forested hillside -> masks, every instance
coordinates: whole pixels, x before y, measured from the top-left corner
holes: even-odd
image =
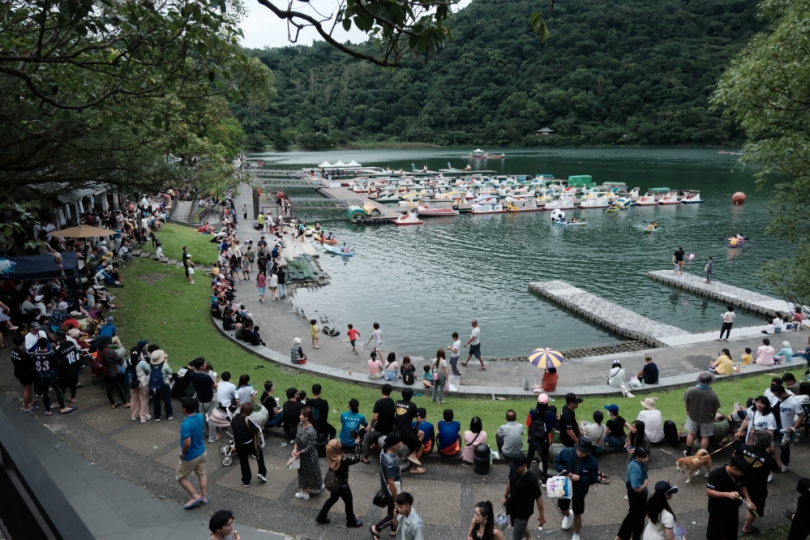
[[[475,0],[451,23],[456,39],[427,64],[415,58],[390,71],[347,57],[324,43],[251,52],[274,71],[277,96],[269,110],[234,107],[254,149],[269,145],[282,149],[294,144],[310,147],[381,141],[427,142],[445,145],[631,144],[638,145],[703,145],[733,143],[743,138],[731,121],[709,110],[707,99],[728,62],[761,27],[757,20],[755,0],[559,0],[547,22],[552,36],[541,44],[527,22],[532,12],[548,8],[546,1]],[[559,134],[547,137],[535,135],[535,129],[551,127]]]

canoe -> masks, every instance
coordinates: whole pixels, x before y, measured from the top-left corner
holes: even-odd
[[[611,213],[620,211],[620,208],[609,208],[605,211],[608,213]]]
[[[743,240],[742,242],[738,242],[735,244],[728,243],[728,248],[739,248],[743,246],[747,243],[747,240]]]
[[[656,227],[658,228],[651,229],[645,228],[644,231],[646,233],[651,233],[658,232],[660,229],[660,227]]]
[[[324,239],[322,236],[317,238],[318,241],[323,244],[334,245],[338,243],[337,239],[334,238],[330,240]]]
[[[331,245],[325,244],[323,246],[325,250],[333,254],[342,256],[343,257],[352,257],[354,256],[354,252],[346,253],[343,252],[338,248]]]

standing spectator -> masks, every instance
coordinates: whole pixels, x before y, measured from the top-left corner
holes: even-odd
[[[791,522],[787,540],[806,540],[810,532],[810,479],[806,478],[801,478],[798,483],[796,489],[800,495],[797,502],[796,512],[785,511],[785,515]]]
[[[711,373],[703,372],[697,377],[697,385],[688,389],[683,398],[686,407],[687,417],[685,426],[688,432],[687,437],[685,455],[690,457],[695,437],[699,434],[701,438],[701,448],[708,449],[709,439],[713,433],[715,416],[721,405],[717,395],[709,386],[714,383],[715,377]]]
[[[257,277],[256,285],[259,298],[259,302],[264,302],[264,297],[266,290],[266,274],[261,270]]]
[[[443,413],[443,420],[438,422],[437,451],[443,455],[448,456],[455,456],[461,451],[460,446],[460,423],[454,420],[454,412],[450,409],[445,409]]]
[[[656,483],[653,495],[650,498],[647,503],[646,512],[649,519],[643,533],[643,540],[674,540],[675,516],[669,505],[669,501],[673,495],[678,493],[678,488],[667,481],[661,480]]]
[[[553,435],[556,425],[556,416],[548,407],[549,398],[547,394],[540,394],[537,399],[537,407],[529,411],[526,420],[526,424],[528,431],[528,462],[530,466],[535,453],[539,450],[540,456],[540,463],[539,467],[542,482],[545,483],[548,477],[548,473],[550,441],[553,440]]]
[[[736,449],[734,455],[742,457],[749,465],[746,470],[744,481],[745,485],[756,508],[756,515],[747,511],[742,529],[743,534],[756,534],[760,529],[753,525],[757,517],[764,517],[765,503],[768,493],[768,479],[771,474],[780,470],[780,466],[775,454],[772,436],[766,431],[759,431],[754,434],[754,445],[745,444]]]
[[[191,285],[195,283],[193,279],[194,265],[191,259],[191,254],[188,253],[188,248],[184,246],[182,249],[182,262],[184,267],[185,275]]]
[[[241,540],[239,534],[233,527],[233,513],[229,510],[219,510],[209,519],[209,529],[211,533],[208,540]]]
[[[523,426],[516,422],[516,412],[511,409],[506,412],[506,419],[507,423],[499,427],[496,434],[496,441],[499,451],[503,456],[513,460],[517,457],[522,455],[523,444],[522,440],[523,436]]]
[[[100,345],[100,349],[97,354],[101,355],[101,361],[107,370],[105,381],[107,386],[106,393],[112,409],[115,409],[123,404],[123,408],[130,408],[130,402],[126,399],[123,382],[123,375],[120,371],[120,358],[114,350],[107,348],[108,341],[104,340],[106,344]],[[121,401],[116,402],[113,397],[113,391],[117,391]]]
[[[250,418],[254,407],[249,403],[241,404],[240,414],[236,415],[231,422],[231,427],[233,431],[235,449],[239,458],[242,476],[241,480],[243,488],[249,488],[251,481],[251,469],[248,457],[250,455],[255,456],[258,466],[258,472],[257,476],[262,483],[267,483],[267,471],[264,460],[261,445],[257,443],[256,439],[261,433],[261,427]]]
[[[578,397],[573,393],[569,393],[565,395],[566,404],[563,408],[560,416],[559,425],[560,440],[563,445],[567,447],[574,447],[581,435],[580,428],[577,422],[575,411],[584,399]]]
[[[416,467],[410,467],[408,471],[412,474],[421,474],[425,472],[420,460],[423,450],[422,443],[419,441],[417,433],[419,422],[418,423],[417,406],[411,401],[413,394],[413,390],[409,388],[402,389],[402,399],[396,402],[396,406],[395,427],[403,442],[411,452],[407,459]],[[416,428],[412,427],[416,419]]]
[[[778,400],[774,412],[776,417],[777,425],[784,433],[780,442],[780,460],[782,465],[781,472],[785,472],[789,471],[790,458],[791,453],[790,448],[795,439],[796,434],[803,423],[805,415],[802,406],[794,396],[788,393],[784,386],[780,385],[774,385],[770,388],[772,392]]]
[[[503,540],[503,535],[499,528],[495,528],[494,517],[494,510],[490,501],[483,501],[476,504],[467,537],[468,540]]]
[[[137,388],[130,389],[131,401],[131,420],[136,420],[140,418],[140,423],[145,423],[152,418],[148,413],[149,409],[149,383],[151,368],[143,353],[136,348],[132,352],[131,362],[135,361],[135,370],[138,383]]]
[[[705,283],[707,284],[711,284],[712,280],[713,264],[713,258],[710,256],[708,256],[707,261],[707,263],[705,267],[706,275],[706,279]]]
[[[386,495],[387,513],[380,522],[369,527],[374,540],[380,540],[381,533],[390,526],[392,534],[396,532],[397,523],[394,519],[395,502],[401,488],[401,470],[397,454],[402,442],[398,433],[391,433],[385,437],[383,448],[380,454],[380,476],[381,488]]]
[[[465,347],[469,345],[468,357],[462,365],[466,367],[473,356],[477,358],[480,364],[479,371],[484,371],[485,369],[483,360],[481,355],[480,334],[480,330],[476,319],[471,321],[472,330],[471,335],[467,342],[464,345]]]
[[[629,433],[625,443],[628,454],[628,464],[633,456],[636,449],[643,448],[649,456],[651,449],[651,444],[648,438],[646,437],[645,426],[642,421],[636,420],[628,425]]]
[[[598,482],[598,463],[592,455],[592,443],[587,437],[580,437],[574,447],[566,447],[558,453],[555,459],[555,467],[559,473],[567,472],[573,484],[572,499],[560,499],[557,503],[563,517],[561,528],[568,531],[573,523],[574,531],[571,540],[580,540],[579,533],[581,529],[586,497],[590,486]]]
[[[383,354],[381,349],[382,343],[382,332],[379,323],[375,322],[373,325],[373,330],[371,336],[365,345],[368,346],[373,339],[375,343],[374,347],[374,351],[381,359]]]
[[[675,273],[680,272],[683,276],[684,257],[685,253],[682,247],[680,247],[674,252],[673,259],[676,266]]]
[[[432,401],[440,403],[444,403],[444,387],[446,382],[449,378],[449,375],[445,358],[445,354],[442,349],[438,349],[437,353],[432,365],[434,384],[432,392]]]
[[[55,350],[58,356],[59,366],[59,384],[63,391],[70,390],[70,396],[67,400],[71,403],[76,403],[76,394],[78,386],[78,375],[80,367],[79,358],[79,352],[74,342],[68,340],[64,330],[60,330],[57,334],[58,344]]]
[[[305,405],[300,402],[297,389],[295,388],[289,388],[286,392],[287,401],[284,404],[282,410],[282,419],[284,431],[293,443],[298,431],[298,426],[300,422],[300,414]]]
[[[301,409],[294,447],[292,453],[292,459],[300,459],[300,466],[298,470],[298,483],[300,491],[294,497],[304,500],[310,500],[309,492],[316,494],[322,490],[323,486],[316,446],[317,436],[314,426],[314,418],[310,407],[305,406]]]
[[[457,332],[453,332],[452,335],[453,343],[446,348],[450,351],[450,359],[449,361],[453,374],[459,377],[461,374],[457,367],[458,362],[460,354],[461,343]]]
[[[371,447],[380,437],[389,435],[393,431],[396,412],[396,406],[394,401],[390,397],[392,390],[392,385],[385,383],[381,389],[381,398],[376,401],[373,410],[373,415],[370,425],[372,430],[367,433],[363,439],[363,447],[362,451],[364,463],[368,463],[369,452]]]
[[[640,540],[644,527],[648,492],[647,487],[649,481],[647,467],[649,460],[649,455],[643,447],[636,447],[633,458],[627,466],[626,487],[629,506],[628,514],[623,521],[617,534],[617,538],[621,540]]]
[[[285,271],[283,267],[279,267],[276,272],[277,277],[278,295],[278,299],[284,299],[286,296],[286,280],[287,276]]]
[[[658,384],[659,372],[657,365],[652,361],[652,357],[650,354],[646,354],[644,360],[645,360],[645,364],[642,369],[638,372],[637,376],[641,382],[647,385]]]
[[[348,402],[349,410],[341,413],[340,420],[342,426],[339,438],[343,448],[350,449],[355,446],[357,437],[362,438],[360,434],[362,430],[361,426],[364,427],[368,426],[365,416],[359,413],[359,407],[360,403],[357,399],[353,398]]]
[[[763,395],[756,397],[751,407],[746,410],[746,416],[742,421],[741,425],[736,435],[739,438],[744,438],[746,444],[753,445],[755,432],[760,431],[767,431],[773,438],[777,428],[777,422],[773,414],[769,398]]]
[[[545,524],[544,507],[539,481],[528,468],[529,463],[526,456],[520,454],[514,458],[509,472],[508,479],[502,502],[511,518],[513,527],[513,540],[531,539],[529,528],[529,519],[534,512],[535,504],[538,511],[538,523],[540,528]]]
[[[487,434],[482,427],[482,422],[480,418],[476,416],[471,419],[470,424],[470,429],[464,433],[464,447],[462,455],[462,460],[467,463],[474,464],[474,450],[477,445],[486,443],[487,438]]]
[[[225,370],[220,376],[220,380],[218,383],[216,393],[216,400],[218,405],[223,408],[226,409],[232,406],[237,398],[237,390],[235,385],[230,382],[231,377],[231,373]]]
[[[355,456],[343,456],[343,446],[339,440],[333,439],[326,445],[326,455],[329,468],[335,476],[336,488],[332,490],[329,498],[325,502],[316,518],[316,523],[327,524],[331,521],[328,517],[328,512],[338,499],[342,499],[344,503],[344,512],[346,516],[346,528],[359,528],[363,526],[362,521],[357,520],[353,507],[353,498],[349,483],[349,467],[360,462],[360,438],[358,437],[351,442],[355,449]]]
[[[317,319],[311,319],[310,322],[311,326],[310,330],[311,336],[311,343],[313,348],[319,349],[319,337],[320,330],[317,324]]]
[[[67,414],[77,410],[76,406],[66,408],[62,391],[58,384],[59,376],[59,357],[55,350],[49,350],[49,341],[45,338],[39,338],[37,342],[37,347],[32,355],[36,377],[37,388],[42,394],[43,402],[45,409],[44,415],[51,416],[50,388],[53,388],[62,414]]]
[[[654,444],[661,442],[664,438],[663,423],[663,419],[661,411],[655,409],[655,401],[659,398],[653,397],[648,397],[640,402],[643,408],[638,414],[637,420],[644,423],[646,436],[649,441]]]
[[[13,341],[14,347],[10,350],[10,355],[14,368],[14,375],[23,387],[23,412],[30,412],[36,409],[35,402],[32,398],[31,387],[34,382],[36,373],[33,361],[31,356],[24,346],[26,338],[18,334],[13,337]]]
[[[733,456],[728,464],[712,471],[707,478],[706,491],[708,498],[708,523],[706,535],[706,540],[724,540],[737,538],[739,527],[739,516],[738,509],[744,501],[748,510],[755,510],[756,506],[751,499],[746,487],[743,482],[743,477],[748,466],[748,462],[742,456]]]
[[[171,383],[172,370],[168,363],[166,354],[163,350],[156,348],[150,354],[150,366],[151,368],[149,386],[149,391],[152,397],[153,410],[155,421],[160,421],[161,417],[161,399],[165,407],[167,420],[173,420],[173,411],[171,389],[170,381]],[[155,345],[151,345],[150,347],[158,347]]]
[[[200,357],[194,360],[189,364],[188,368],[192,370],[191,377],[191,382],[194,388],[200,408],[200,414],[209,416],[208,425],[208,442],[213,443],[220,439],[221,435],[217,433],[217,427],[211,419],[211,415],[216,405],[214,398],[214,393],[218,385],[209,375],[204,372],[205,359]]]
[[[335,438],[337,433],[336,428],[328,423],[329,406],[328,401],[320,397],[322,390],[321,385],[316,383],[312,387],[312,391],[313,395],[307,404],[312,410],[313,415],[315,419],[315,426],[317,434],[327,434],[329,439]]]
[[[187,510],[202,504],[208,504],[207,491],[207,476],[205,472],[206,454],[204,443],[204,419],[198,412],[200,405],[196,399],[188,398],[183,401],[183,409],[184,419],[180,428],[180,459],[176,471],[176,478],[185,491],[189,494],[190,498],[184,506]],[[200,494],[198,494],[188,477],[192,472],[197,476],[200,488]]]

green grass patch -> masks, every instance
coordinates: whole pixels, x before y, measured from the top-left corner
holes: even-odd
[[[116,298],[124,307],[115,314],[120,336],[128,348],[142,338],[161,346],[168,353],[170,364],[175,371],[197,357],[205,357],[219,374],[228,369],[236,379],[240,374],[250,374],[253,386],[260,390],[265,380],[275,381],[277,397],[283,397],[285,389],[292,386],[310,392],[311,385],[317,382],[323,386],[325,398],[329,400],[333,410],[344,411],[349,400],[354,397],[361,402],[361,411],[370,418],[373,404],[380,394],[376,389],[307,374],[289,367],[268,362],[243,350],[240,346],[221,336],[211,323],[208,306],[210,295],[208,280],[200,276],[195,285],[188,284],[182,269],[144,259],[137,259],[124,270],[125,288],[115,290]],[[536,401],[531,398],[493,400],[489,398],[457,398],[447,394],[444,406],[431,402],[429,393],[423,392],[422,396],[414,398],[415,402],[428,410],[428,419],[435,423],[440,419],[445,408],[452,408],[465,430],[473,416],[480,416],[486,429],[492,434],[502,424],[507,409],[515,409],[521,421]],[[175,225],[165,225],[159,235],[166,256],[180,260],[183,246],[187,246],[202,275],[202,266],[216,259],[216,245],[209,242],[211,236],[199,234],[192,229]],[[760,395],[769,384],[771,373],[719,382],[713,386],[719,396],[723,412],[730,412],[733,402]],[[603,410],[604,405],[615,403],[620,406],[622,416],[631,421],[642,408],[639,401],[647,396],[639,394],[634,400],[618,397],[586,398],[577,411],[579,420],[589,420],[593,410]],[[685,389],[654,392],[649,395],[658,397],[657,408],[662,411],[665,419],[671,419],[679,425],[684,421],[685,411],[682,399]],[[564,400],[557,398],[554,404],[560,410],[564,405]],[[797,365],[793,374],[800,374],[802,366]],[[561,386],[570,383],[563,379]],[[332,413],[334,423],[338,416]]]

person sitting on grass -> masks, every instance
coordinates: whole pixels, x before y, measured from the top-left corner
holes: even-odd
[[[443,413],[443,420],[438,423],[437,449],[440,454],[447,456],[455,456],[461,451],[460,446],[460,423],[454,420],[454,413],[452,409],[445,409]]]

